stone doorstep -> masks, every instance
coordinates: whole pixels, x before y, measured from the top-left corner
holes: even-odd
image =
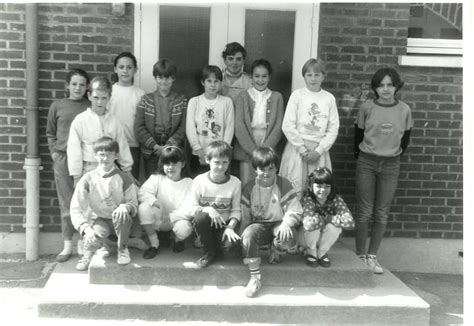
[[[206,285],[229,286],[244,286],[248,283],[249,271],[240,258],[235,257],[228,257],[219,260],[204,269],[197,268],[195,262],[201,255],[200,250],[187,247],[185,251],[178,253],[173,253],[170,248],[160,248],[159,254],[155,258],[148,260],[142,258],[143,252],[135,249],[129,249],[133,260],[129,265],[119,266],[116,262],[116,256],[115,252],[105,259],[94,256],[89,269],[89,281],[93,284],[111,284],[172,285]],[[374,286],[373,273],[360,260],[355,254],[340,243],[336,243],[329,253],[331,264],[330,269],[319,266],[313,269],[305,264],[302,255],[283,255],[281,263],[272,265],[266,262],[267,255],[263,255],[261,269],[263,277],[262,281],[265,286],[317,286],[347,288]]]
[[[87,273],[74,271],[75,262],[70,261],[57,265],[42,293],[38,307],[39,317],[120,320],[129,320],[133,319],[163,321],[205,321],[239,323],[321,324],[424,325],[429,325],[429,305],[387,270],[384,275],[373,275],[375,286],[368,288],[291,287],[263,286],[261,296],[251,299],[244,296],[244,286],[182,286],[89,284]]]

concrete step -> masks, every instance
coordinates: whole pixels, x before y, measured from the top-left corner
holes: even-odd
[[[388,271],[382,275],[373,275],[374,287],[354,288],[274,286],[264,286],[260,296],[252,299],[245,297],[243,286],[190,285],[186,286],[144,285],[90,284],[88,274],[74,271],[75,262],[72,261],[57,265],[42,293],[38,307],[39,317],[117,320],[139,320],[177,322],[210,322],[266,324],[327,325],[355,324],[374,325],[429,325],[429,305]]]
[[[143,252],[131,248],[132,263],[126,266],[117,265],[115,252],[108,258],[103,259],[95,256],[91,263],[89,271],[90,283],[95,284],[117,284],[166,285],[170,286],[179,285],[245,286],[248,282],[249,274],[248,267],[242,263],[242,259],[235,257],[227,257],[216,262],[204,269],[197,268],[195,262],[201,255],[200,250],[193,248],[188,248],[180,253],[174,253],[168,248],[160,249],[160,253],[153,259],[147,260],[142,258]],[[354,253],[342,244],[336,243],[330,251],[331,267],[327,268],[320,267],[312,268],[306,265],[302,255],[285,255],[282,262],[278,264],[270,264],[266,262],[266,255],[262,259],[263,286],[314,286],[348,288],[357,287],[374,287],[372,272],[360,260]]]

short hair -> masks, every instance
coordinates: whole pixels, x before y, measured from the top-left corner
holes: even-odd
[[[67,73],[66,78],[66,82],[69,84],[73,76],[78,75],[84,77],[86,80],[86,86],[89,84],[90,80],[90,78],[87,72],[79,68],[73,68]]]
[[[115,57],[114,62],[114,67],[116,67],[118,63],[118,61],[122,58],[126,57],[131,59],[136,69],[137,65],[137,60],[135,56],[130,52],[123,52],[121,53]]]
[[[316,69],[315,70],[315,71],[323,73],[325,76],[326,72],[326,66],[323,60],[314,58],[312,58],[305,62],[305,63],[302,68],[302,75],[304,76],[307,71],[312,68]]]
[[[165,58],[166,59],[161,59],[153,65],[153,74],[154,78],[159,77],[176,77],[177,71],[177,67],[173,61]]]
[[[253,76],[254,69],[257,67],[262,66],[267,69],[267,70],[270,76],[271,75],[273,70],[269,61],[265,59],[258,59],[254,61],[251,66],[251,73]]]
[[[163,168],[165,164],[181,162],[185,163],[185,158],[184,153],[182,149],[178,147],[173,145],[169,145],[162,148],[159,159],[158,164],[158,169],[157,173],[162,174],[164,174]]]
[[[246,58],[247,53],[245,49],[240,43],[236,42],[227,43],[222,54],[223,59],[225,60],[227,56],[235,55],[236,53],[241,52],[244,59]]]
[[[214,75],[216,79],[220,80],[221,82],[223,79],[223,77],[222,72],[220,68],[214,65],[206,65],[202,70],[201,74],[201,78],[200,80],[202,83],[208,78],[212,75]]]
[[[232,158],[232,148],[229,144],[222,140],[218,140],[210,143],[207,147],[205,151],[205,156],[207,160],[211,160],[213,158],[227,157],[230,161]]]
[[[91,81],[88,89],[91,94],[94,90],[102,91],[106,91],[110,94],[112,90],[112,86],[110,81],[105,77],[101,76],[95,76]]]
[[[118,142],[109,137],[105,136],[98,139],[95,143],[94,141],[93,147],[94,153],[96,153],[100,151],[113,152],[118,154],[119,152],[119,146]]]
[[[264,168],[268,166],[273,165],[277,168],[279,163],[279,158],[277,154],[271,147],[267,146],[262,146],[264,147],[258,147],[253,151],[251,161],[252,165],[254,169],[260,168]]]
[[[371,87],[373,91],[376,98],[380,98],[376,90],[380,85],[385,76],[389,76],[394,87],[396,87],[395,94],[403,87],[404,83],[401,79],[400,75],[398,73],[395,69],[386,67],[388,68],[382,68],[376,71],[373,76],[371,82]]]
[[[334,178],[332,173],[329,169],[325,167],[321,167],[316,169],[310,173],[307,179],[306,188],[305,193],[310,195],[314,200],[315,198],[313,191],[313,184],[327,184],[331,185],[331,191],[328,197],[330,199],[334,198],[337,193],[335,186]]]

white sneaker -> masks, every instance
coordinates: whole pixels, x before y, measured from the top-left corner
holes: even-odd
[[[133,238],[129,238],[127,243],[128,247],[133,248],[135,248],[143,251],[147,249],[148,247],[146,243],[141,238],[135,237],[131,237]]]
[[[250,298],[252,298],[258,295],[261,289],[262,285],[261,286],[261,281],[260,279],[255,277],[251,277],[246,287],[245,292],[246,296]]]
[[[122,265],[126,265],[130,263],[131,261],[130,254],[128,248],[123,248],[125,249],[118,249],[117,254],[117,264]]]
[[[79,260],[76,266],[76,270],[80,271],[84,271],[88,270],[88,268],[94,254],[94,251],[85,251],[84,254]]]
[[[367,265],[372,269],[375,274],[382,274],[384,273],[383,269],[379,263],[378,264],[377,257],[374,255],[367,255]]]
[[[83,256],[85,252],[84,249],[84,243],[82,239],[79,239],[77,243],[77,253],[79,256]]]

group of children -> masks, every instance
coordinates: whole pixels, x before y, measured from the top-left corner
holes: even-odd
[[[117,236],[117,264],[125,265],[131,261],[127,245],[130,236],[145,231],[150,244],[143,254],[144,259],[154,259],[160,247],[171,245],[174,252],[184,251],[184,242],[194,231],[204,254],[195,263],[203,269],[223,255],[223,250],[240,244],[242,258],[251,273],[245,295],[255,297],[261,289],[261,246],[270,245],[269,263],[279,263],[282,254],[304,252],[306,265],[330,267],[328,252],[344,229],[354,229],[354,219],[342,198],[336,193],[329,152],[338,134],[339,120],[335,97],[321,88],[326,72],[324,63],[318,59],[309,59],[301,70],[307,87],[293,91],[285,111],[282,95],[267,88],[273,68],[266,59],[254,60],[249,77],[243,70],[246,51],[239,43],[228,43],[223,53],[225,70],[209,65],[202,70],[201,81],[205,93],[188,100],[171,89],[178,70],[172,61],[162,58],[152,67],[157,89],[148,95],[132,83],[138,65],[133,54],[125,52],[115,57],[114,68],[117,80],[113,86],[106,78],[96,77],[89,82],[88,74],[77,68],[67,75],[68,98],[53,102],[49,111],[47,131],[61,211],[64,247],[57,257],[57,261],[66,261],[71,255],[74,229],[78,230],[83,240],[84,252],[77,265],[77,270],[86,270],[95,252],[105,257],[111,253],[106,240],[113,233]],[[376,273],[381,272],[376,257],[398,178],[399,156],[406,148],[412,123],[409,107],[394,97],[403,84],[395,70],[389,69],[374,76],[372,83],[376,99],[362,107],[356,121],[355,150],[359,155],[357,166],[358,217],[355,222],[357,253]],[[375,219],[369,253],[364,252],[370,217],[374,212]],[[284,134],[288,140],[280,164],[275,148]],[[228,172],[232,159],[240,161],[239,179]],[[143,158],[146,181],[138,188],[140,156]],[[190,147],[191,155],[187,154],[185,143]]]

